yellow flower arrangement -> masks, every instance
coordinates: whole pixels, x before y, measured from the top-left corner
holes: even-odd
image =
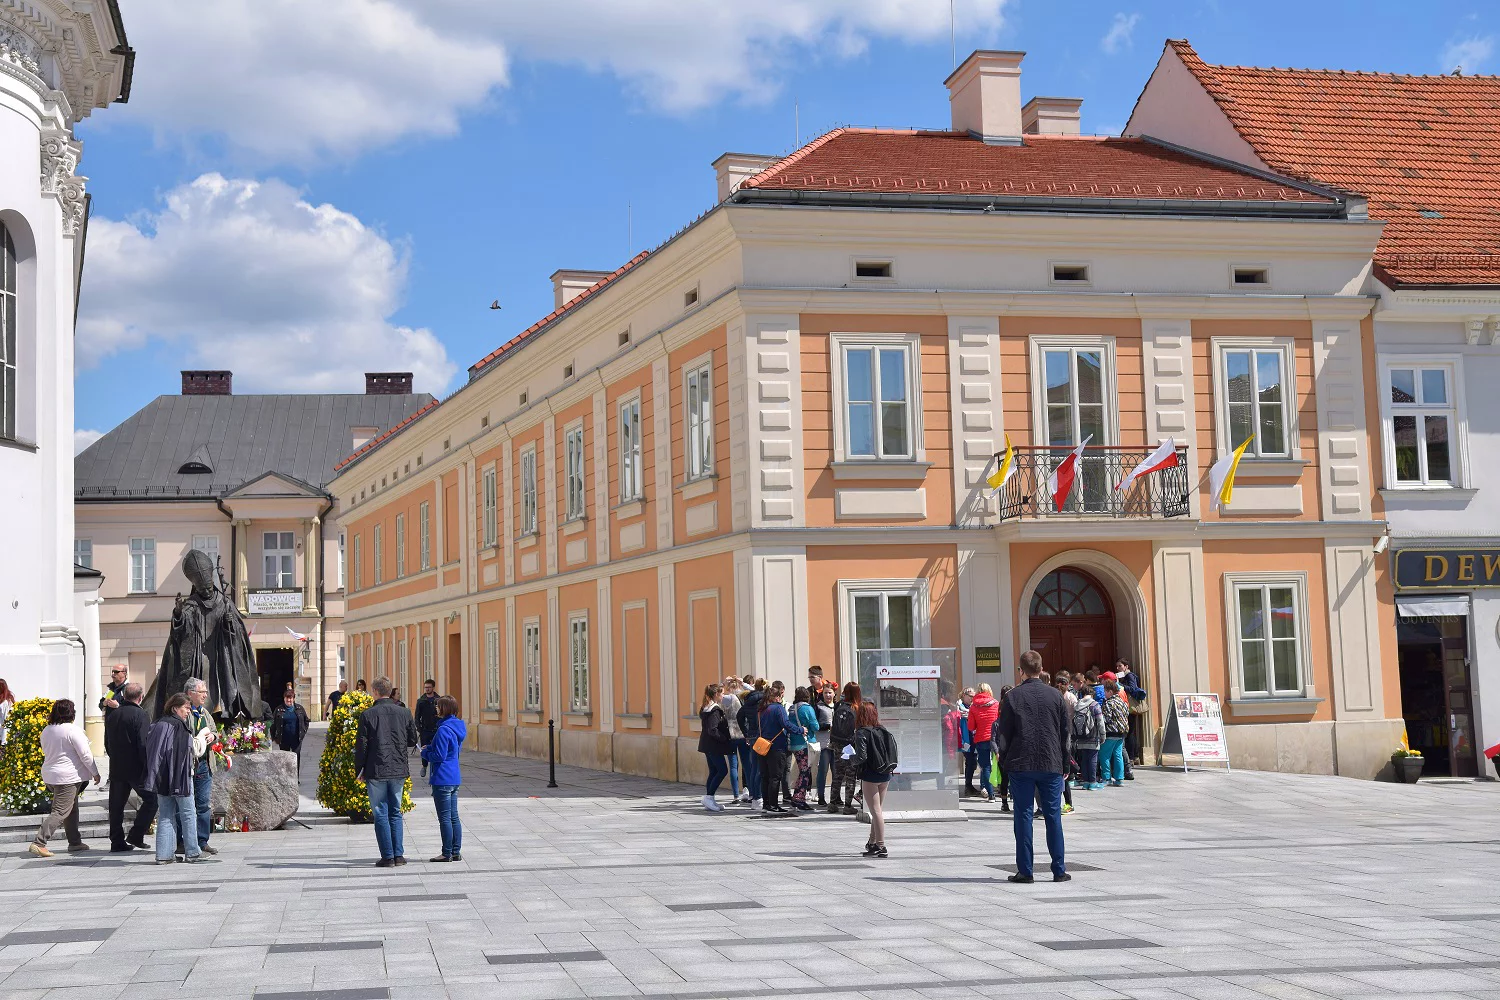
[[[354,758],[358,719],[374,701],[367,693],[350,691],[344,694],[331,718],[324,749],[320,762],[317,795],[319,802],[337,814],[346,816],[358,822],[368,822],[372,817],[369,799],[365,784],[356,778]],[[409,777],[403,788],[401,809],[403,813],[415,808],[411,798],[411,782]]]
[[[53,700],[45,698],[33,698],[16,703],[6,721],[6,741],[3,755],[0,759],[0,808],[12,814],[35,814],[49,811],[51,804],[50,795],[41,777],[43,754],[39,739],[53,707]]]

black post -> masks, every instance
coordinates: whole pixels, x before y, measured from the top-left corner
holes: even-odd
[[[549,779],[548,788],[558,788],[555,773],[555,720],[548,719],[549,761]]]

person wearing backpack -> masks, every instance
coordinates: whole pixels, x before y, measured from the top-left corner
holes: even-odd
[[[1109,786],[1122,788],[1125,771],[1124,743],[1129,731],[1130,716],[1128,703],[1113,676],[1107,674],[1104,684],[1106,698],[1102,708],[1105,737],[1100,754],[1102,761],[1102,781]]]
[[[1104,726],[1102,710],[1094,697],[1093,690],[1086,677],[1080,677],[1075,693],[1076,700],[1071,713],[1071,732],[1073,749],[1079,763],[1080,779],[1079,787],[1085,790],[1096,790],[1104,786],[1099,783],[1098,770],[1099,749],[1103,741]]]
[[[761,762],[763,802],[762,811],[764,815],[799,816],[800,812],[788,809],[780,803],[780,796],[785,790],[788,761],[793,734],[805,734],[802,726],[790,718],[783,704],[784,687],[772,686],[758,716],[759,738],[768,744]]]
[[[861,783],[865,807],[870,816],[870,834],[863,855],[867,857],[887,858],[888,852],[884,839],[885,827],[883,811],[884,796],[891,776],[898,767],[898,747],[892,734],[880,724],[877,708],[873,702],[861,701],[857,713],[858,724],[851,750],[851,760],[855,763]]]
[[[986,802],[994,802],[995,791],[991,781],[991,761],[994,749],[993,734],[994,726],[999,717],[1000,703],[994,698],[991,686],[983,682],[969,707],[967,723],[979,770],[980,790]]]
[[[747,752],[743,760],[742,775],[752,809],[759,809],[762,803],[760,798],[762,785],[761,758],[751,749],[760,735],[759,722],[759,713],[765,697],[766,682],[760,678],[752,678],[747,684],[753,684],[741,699],[741,707],[736,716],[745,740]]]
[[[857,811],[854,805],[854,791],[857,775],[851,759],[844,757],[844,750],[852,744],[858,727],[857,710],[862,700],[861,688],[851,680],[844,685],[842,700],[834,706],[829,735],[828,751],[833,757],[833,785],[827,810],[831,814],[842,812],[847,815],[854,815]]]

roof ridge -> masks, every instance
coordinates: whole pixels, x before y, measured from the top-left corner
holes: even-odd
[[[761,181],[768,179],[779,174],[792,165],[804,159],[813,152],[841,134],[862,132],[863,130],[846,126],[840,126],[811,141],[767,168],[741,182],[740,187],[757,187]]]
[[[372,450],[380,444],[392,437],[400,430],[409,425],[428,412],[440,405],[438,400],[434,399],[406,418],[372,439],[334,466],[334,472],[337,473],[357,458]]]

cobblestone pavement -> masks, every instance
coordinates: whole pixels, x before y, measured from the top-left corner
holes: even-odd
[[[0,866],[0,998],[365,998],[768,997],[782,993],[829,998],[1227,998],[1500,997],[1499,785],[1474,783],[1407,786],[1263,773],[1141,771],[1125,788],[1076,794],[1079,811],[1065,821],[1074,881],[1015,886],[1002,881],[1013,854],[1009,820],[990,806],[967,806],[971,822],[892,826],[888,861],[861,861],[865,828],[849,818],[822,815],[768,822],[738,809],[706,815],[691,787],[559,767],[559,789],[546,789],[546,765],[482,754],[465,757],[464,863],[427,864],[439,846],[431,801],[421,794],[407,822],[407,868],[376,871],[373,831],[329,816],[312,802],[317,746],[309,746],[303,771],[305,829],[215,836],[223,863],[158,868],[146,857],[109,855],[102,841],[87,855],[33,861],[9,844]]]

